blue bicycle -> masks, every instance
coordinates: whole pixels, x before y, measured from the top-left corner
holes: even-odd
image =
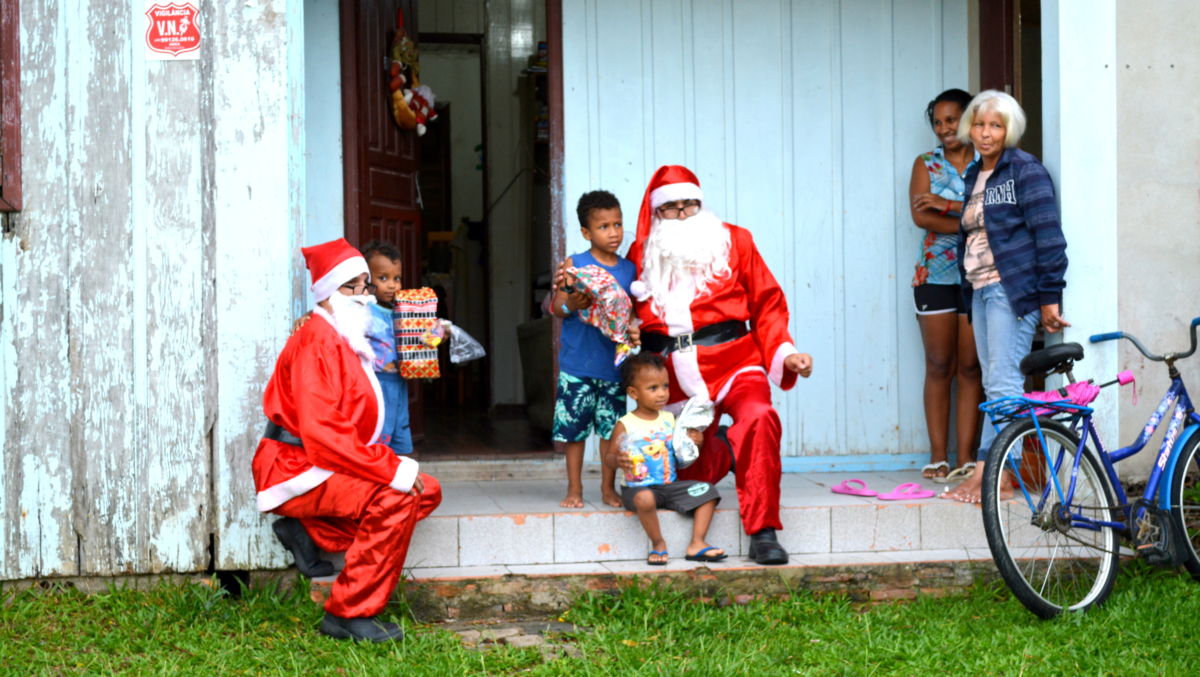
[[[1121,556],[1138,556],[1155,565],[1184,567],[1200,581],[1200,420],[1175,363],[1196,352],[1198,317],[1190,323],[1191,348],[1186,352],[1152,355],[1135,336],[1119,332],[1090,336],[1091,343],[1127,338],[1147,359],[1166,364],[1171,383],[1133,445],[1107,452],[1093,424],[1093,409],[1087,406],[1104,387],[1133,380],[1127,371],[1108,383],[1076,382],[1071,372],[1074,362],[1083,358],[1084,350],[1078,343],[1059,344],[1031,353],[1020,362],[1024,374],[1065,374],[1070,384],[1061,390],[993,400],[980,405],[1000,431],[988,453],[982,489],[983,518],[990,551],[1006,584],[1026,607],[1041,618],[1051,618],[1066,610],[1079,612],[1104,601],[1111,591]],[[1115,470],[1115,463],[1140,452],[1167,416],[1170,422],[1141,496],[1130,500]]]

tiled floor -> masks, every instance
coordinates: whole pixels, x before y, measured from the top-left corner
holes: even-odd
[[[585,508],[572,510],[558,507],[565,488],[561,479],[443,482],[444,501],[440,508],[417,528],[407,562],[409,573],[416,578],[452,578],[522,574],[581,574],[665,570],[644,564],[648,542],[633,514],[601,504],[597,477],[585,478]],[[979,508],[939,499],[889,501],[831,493],[830,487],[849,477],[845,474],[788,474],[782,480],[780,541],[791,554],[790,567],[980,559],[989,559]],[[741,528],[732,477],[717,485],[723,494],[707,540],[731,553],[729,560],[708,566],[718,568],[757,567],[745,555],[749,543]],[[659,512],[672,557],[668,570],[701,566],[682,558],[690,534],[691,520],[673,513]],[[903,482],[917,482],[940,493],[946,486],[922,480],[916,471],[854,473],[872,488],[885,493]]]

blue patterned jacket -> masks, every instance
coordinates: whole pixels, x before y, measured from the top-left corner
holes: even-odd
[[[1022,316],[1047,304],[1061,304],[1067,266],[1066,245],[1052,181],[1044,166],[1035,156],[1016,148],[1004,150],[985,186],[984,219],[988,240],[1004,290],[1015,314]],[[961,280],[968,303],[973,291],[963,266],[966,235],[960,222],[958,257]],[[981,162],[970,166],[964,179],[968,198],[983,166]]]

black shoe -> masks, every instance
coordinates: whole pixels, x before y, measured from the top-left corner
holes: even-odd
[[[378,617],[344,618],[326,612],[319,626],[320,632],[333,638],[375,642],[398,641],[404,638],[403,630],[397,624],[378,620]]]
[[[749,552],[749,556],[761,565],[779,565],[788,563],[788,554],[777,540],[774,528],[765,528],[752,535]]]
[[[272,526],[274,532],[284,547],[292,553],[297,569],[304,575],[310,578],[331,576],[334,572],[334,567],[331,562],[319,559],[318,550],[300,522],[296,518],[285,517],[276,521]]]
[[[736,473],[736,457],[731,443],[728,438],[728,432],[729,426],[719,426],[715,434],[715,437],[725,444],[729,454],[730,460],[729,472]]]

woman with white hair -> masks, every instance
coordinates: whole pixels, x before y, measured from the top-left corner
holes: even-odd
[[[1061,304],[1067,266],[1066,247],[1052,181],[1041,161],[1016,147],[1025,129],[1026,116],[1015,99],[1002,91],[988,90],[977,95],[966,108],[959,126],[959,138],[972,143],[981,160],[968,171],[964,179],[970,193],[961,218],[958,257],[964,292],[970,299],[971,320],[987,400],[1023,394],[1024,380],[1018,362],[1028,353],[1039,322],[1051,334],[1070,326],[1062,317]],[[984,423],[979,455],[975,473],[944,497],[977,504],[986,453],[997,433],[992,425]]]

